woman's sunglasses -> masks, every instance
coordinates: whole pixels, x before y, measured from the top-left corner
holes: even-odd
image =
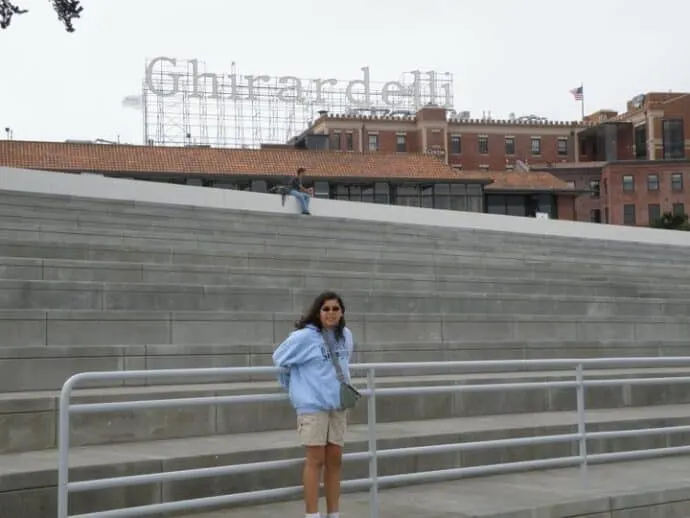
[[[325,306],[321,308],[321,311],[326,312],[340,312],[341,310],[342,309],[338,306]]]

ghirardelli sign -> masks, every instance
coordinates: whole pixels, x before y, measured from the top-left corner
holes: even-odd
[[[236,100],[251,100],[260,96],[264,98],[268,95],[280,102],[294,104],[319,104],[323,102],[322,95],[327,88],[343,90],[347,103],[354,107],[366,108],[376,105],[397,106],[400,98],[408,98],[416,107],[431,103],[441,107],[452,108],[451,84],[439,80],[436,72],[413,72],[414,78],[411,84],[403,84],[397,80],[384,83],[380,90],[372,91],[369,67],[361,67],[362,77],[344,82],[333,78],[323,79],[306,79],[293,76],[246,75],[199,72],[199,61],[195,59],[182,61],[174,58],[161,56],[150,61],[146,67],[145,80],[145,91],[159,97],[173,97],[185,93],[188,97]],[[179,71],[181,65],[186,67],[190,72]],[[171,71],[170,67],[178,69]],[[427,88],[422,88],[422,82]]]

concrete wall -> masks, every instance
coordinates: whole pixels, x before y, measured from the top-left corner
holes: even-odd
[[[311,208],[314,215],[319,216],[409,224],[414,224],[543,235],[590,238],[595,239],[690,246],[690,233],[646,228],[618,226],[559,220],[541,220],[510,216],[383,205],[331,200],[313,199]],[[275,213],[299,213],[297,201],[289,196],[284,207],[278,195],[156,183],[143,181],[108,178],[97,175],[80,175],[0,167],[0,190],[69,195],[110,199],[240,210],[250,210]]]

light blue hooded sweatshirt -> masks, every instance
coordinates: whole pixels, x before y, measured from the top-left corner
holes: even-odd
[[[280,384],[288,391],[290,400],[298,414],[335,410],[341,408],[340,395],[340,386],[335,369],[330,358],[329,350],[318,328],[312,325],[308,325],[303,329],[293,331],[273,353],[273,363],[282,370],[279,376]],[[351,331],[344,327],[343,338],[337,344],[333,332],[329,331],[334,349],[346,381],[350,381],[349,363],[353,350],[353,339]]]

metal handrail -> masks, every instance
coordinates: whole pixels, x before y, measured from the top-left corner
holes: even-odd
[[[643,429],[586,432],[584,391],[587,387],[689,383],[690,376],[622,378],[584,380],[584,367],[677,366],[690,364],[690,357],[633,357],[627,358],[548,359],[432,362],[415,363],[411,362],[355,364],[349,366],[353,372],[366,372],[366,387],[361,390],[367,401],[368,451],[343,454],[344,462],[369,460],[369,478],[343,481],[342,486],[345,490],[369,489],[371,517],[378,518],[378,488],[404,483],[431,482],[469,476],[512,472],[529,469],[580,466],[583,484],[587,482],[587,464],[653,457],[690,452],[690,446],[682,446],[598,454],[587,454],[587,440],[645,435],[684,433],[690,431],[690,425]],[[376,435],[376,399],[380,396],[545,389],[554,388],[576,388],[577,433],[386,449],[378,450]],[[71,403],[72,392],[78,384],[88,381],[119,381],[135,379],[194,378],[223,375],[278,374],[276,367],[225,367],[221,368],[121,371],[77,373],[65,381],[60,394],[58,440],[58,518],[128,518],[160,513],[201,509],[219,505],[269,500],[294,496],[302,491],[302,487],[290,487],[161,503],[75,515],[68,515],[70,493],[105,489],[124,486],[156,483],[295,467],[303,464],[303,459],[291,459],[88,480],[69,483],[70,416],[76,414],[139,410],[153,408],[277,401],[287,400],[286,393],[278,393],[76,404]],[[434,471],[378,476],[377,459],[401,457],[414,454],[442,453],[510,446],[557,443],[578,442],[578,455],[573,456],[448,469]],[[516,382],[460,385],[412,386],[390,388],[376,388],[376,373],[395,371],[413,371],[417,374],[430,370],[475,369],[494,367],[559,367],[576,370],[573,381]]]

